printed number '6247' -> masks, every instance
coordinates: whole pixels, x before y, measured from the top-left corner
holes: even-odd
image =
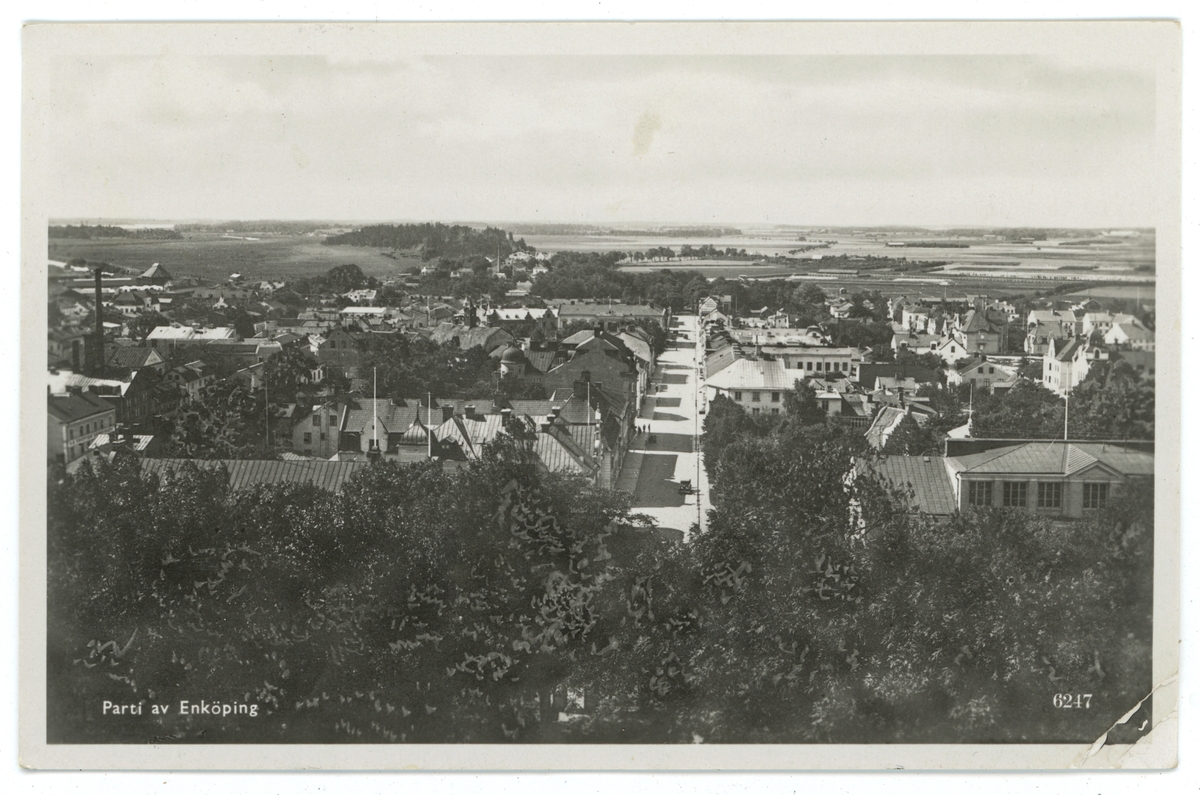
[[[1070,709],[1090,709],[1090,702],[1093,694],[1076,694],[1056,693],[1053,698],[1053,704],[1055,708]]]

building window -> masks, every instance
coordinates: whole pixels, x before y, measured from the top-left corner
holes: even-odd
[[[337,420],[336,415],[330,414],[328,418],[328,423],[331,428],[336,424]]]
[[[814,364],[810,361],[806,362],[805,363],[805,369],[809,371],[813,369],[812,365]]]
[[[303,436],[304,443],[311,444],[312,440],[312,432],[305,432]]]
[[[313,427],[320,427],[321,422],[320,421],[320,416],[314,413],[312,417],[312,423]]]
[[[740,402],[743,398],[742,392],[738,391],[734,391],[733,396],[734,400]]]
[[[778,408],[772,408],[771,411],[772,414],[778,414],[780,413],[780,409]]]
[[[1038,484],[1038,500],[1037,507],[1049,509],[1061,509],[1062,505],[1062,483],[1055,482]]]
[[[1003,483],[1003,505],[1006,507],[1025,507],[1027,504],[1027,490],[1028,484],[1025,482],[1009,482],[1007,481]]]
[[[1107,504],[1108,490],[1109,483],[1083,483],[1083,508],[1086,510],[1105,508]]]
[[[993,483],[990,481],[968,481],[968,504],[974,506],[986,506],[992,504],[992,489]]]
[[[771,393],[772,398],[772,402],[776,403],[780,402],[781,398],[781,393],[776,391]]]
[[[320,436],[320,440],[325,442],[327,437],[326,433],[321,433]]]
[[[761,402],[761,393],[757,391],[753,391],[755,392],[751,392],[751,402]]]
[[[759,414],[761,410],[757,407],[753,407],[752,410],[752,414],[756,414],[755,415]]]

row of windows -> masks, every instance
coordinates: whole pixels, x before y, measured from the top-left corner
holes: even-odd
[[[750,402],[762,402],[762,392],[753,390],[750,394]],[[781,393],[776,391],[770,392],[771,402],[776,403],[781,402]],[[733,399],[739,402],[743,401],[743,391],[733,391]]]
[[[313,440],[313,434],[310,432],[305,432],[303,435],[303,440],[305,444],[311,444]],[[327,438],[327,433],[320,433],[319,437],[321,441],[325,441]]]
[[[791,369],[802,369],[808,371],[822,371],[826,372],[837,371],[852,371],[853,367],[850,362],[838,362],[824,361],[824,367],[822,367],[822,362],[816,362],[814,368],[814,362],[810,361],[802,362],[798,360],[793,361],[785,360],[785,366]]]
[[[752,414],[757,414],[761,413],[762,409],[756,407],[751,408]],[[771,414],[779,414],[781,409],[777,408],[772,408],[770,411]]]
[[[80,438],[115,424],[115,420],[101,419],[94,422],[86,423],[78,429]],[[75,439],[76,429],[68,428],[68,439]]]
[[[1043,482],[1037,484],[1036,507],[1040,509],[1061,509],[1063,505],[1063,482]],[[1027,507],[1029,503],[1029,483],[1025,481],[1003,481],[1001,497],[1003,507]],[[1107,506],[1109,489],[1109,483],[1083,483],[1083,509],[1100,509]],[[968,504],[974,506],[988,506],[993,504],[993,481],[968,481]]]
[[[312,416],[312,423],[313,427],[321,427],[321,418],[319,414],[315,413]],[[328,415],[328,423],[330,427],[336,424],[338,418],[333,414]]]

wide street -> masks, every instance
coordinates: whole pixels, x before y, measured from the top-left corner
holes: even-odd
[[[633,511],[654,517],[660,527],[679,530],[687,537],[694,525],[704,526],[707,508],[707,478],[700,463],[697,444],[703,418],[698,412],[702,401],[698,362],[698,316],[676,316],[673,328],[677,336],[660,357],[637,423],[640,428],[649,425],[649,433],[638,434],[624,460],[617,488],[633,493]],[[692,493],[680,493],[681,481],[691,481]]]

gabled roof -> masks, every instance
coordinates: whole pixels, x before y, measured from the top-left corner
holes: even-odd
[[[137,369],[162,363],[165,359],[154,349],[149,347],[135,346],[117,346],[109,352],[107,364],[123,369]]]
[[[907,414],[903,409],[885,406],[879,410],[867,430],[865,435],[868,443],[875,449],[882,449],[893,431],[894,431]]]
[[[559,354],[558,350],[540,350],[538,351],[526,351],[525,356],[527,364],[539,372],[545,373],[552,369]]]
[[[740,346],[728,345],[716,350],[708,355],[705,360],[705,371],[706,377],[710,379],[715,375],[733,364],[740,357]]]
[[[997,333],[1003,328],[1004,324],[1002,320],[991,317],[989,311],[972,309],[968,312],[961,325],[961,330],[965,333],[975,333],[986,332]]]
[[[1133,341],[1152,341],[1155,337],[1154,333],[1140,326],[1129,323],[1115,324],[1109,332],[1110,336],[1114,331],[1119,329],[1126,339]]]
[[[617,336],[639,360],[648,363],[653,360],[651,344],[641,336],[626,332]]]
[[[545,468],[552,472],[566,472],[593,475],[599,467],[587,448],[576,440],[571,432],[556,423],[551,423],[547,429],[538,431],[534,445],[534,451]]]
[[[1079,338],[1071,338],[1063,347],[1054,349],[1054,358],[1059,361],[1064,362],[1074,359],[1086,342],[1086,341]]]
[[[154,263],[151,267],[141,274],[141,278],[158,278],[167,280],[171,280],[173,278],[166,269],[158,263]]]
[[[715,374],[709,374],[707,384],[712,387],[728,390],[787,390],[792,388],[798,377],[795,371],[789,372],[781,361],[767,361],[742,358],[736,360]]]
[[[947,462],[955,472],[977,474],[1050,474],[1070,476],[1099,464],[1122,475],[1153,475],[1153,454],[1108,444],[1050,441],[1036,441],[998,448],[979,453],[948,458]]]

